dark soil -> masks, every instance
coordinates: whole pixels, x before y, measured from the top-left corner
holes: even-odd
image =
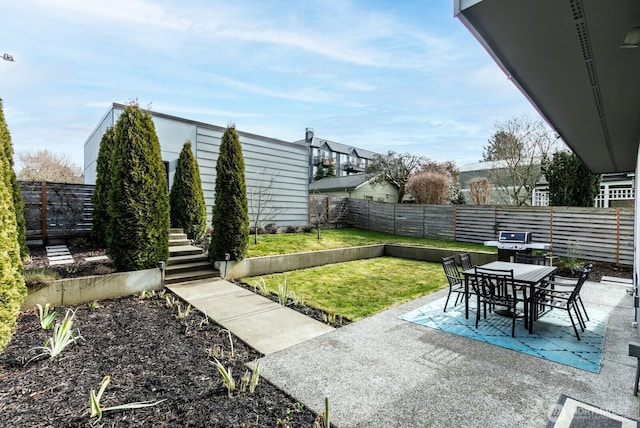
[[[190,311],[187,317],[178,318],[178,303],[184,312],[185,304],[177,301],[168,307],[167,294],[148,298],[130,297],[67,308],[58,308],[57,321],[61,321],[66,309],[75,310],[74,329],[78,338],[55,358],[42,356],[29,361],[41,352],[33,348],[42,345],[52,332],[41,329],[37,314],[33,311],[22,313],[18,320],[16,333],[0,356],[0,426],[5,427],[130,427],[153,426],[186,427],[272,427],[277,426],[312,427],[316,415],[274,386],[262,379],[254,392],[235,392],[230,397],[214,364],[216,357],[225,367],[230,368],[238,384],[246,369],[244,365],[262,356],[234,337],[232,349],[229,333],[196,311]],[[90,389],[97,390],[104,375],[111,375],[111,380],[101,400],[104,406],[113,406],[132,402],[166,400],[158,405],[141,409],[105,412],[101,420],[91,419],[87,413]]]

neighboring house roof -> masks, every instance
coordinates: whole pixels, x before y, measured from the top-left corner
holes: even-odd
[[[327,177],[310,183],[309,188],[309,192],[317,192],[337,190],[344,191],[352,191],[369,182],[369,180],[366,174],[355,174],[339,177]]]
[[[326,146],[330,151],[339,153],[348,154],[354,153],[358,157],[366,159],[373,159],[378,153],[364,149],[360,148],[356,148],[352,146],[320,138],[314,136],[310,145],[312,147],[316,148],[320,148]],[[306,140],[302,139],[295,142],[297,144],[306,144]]]

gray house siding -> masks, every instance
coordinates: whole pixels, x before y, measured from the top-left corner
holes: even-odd
[[[248,193],[260,183],[266,176],[275,175],[273,190],[272,207],[278,214],[274,221],[279,226],[308,224],[308,147],[301,145],[244,132],[238,131],[245,164],[245,175]],[[219,152],[220,141],[226,128],[199,122],[193,121],[155,112],[151,112],[158,137],[160,141],[162,158],[169,166],[169,184],[172,184],[179,155],[184,143],[188,138],[192,143],[192,149],[198,162],[207,211],[207,222],[210,223],[215,194],[216,164]],[[96,172],[96,163],[100,141],[109,126],[113,125],[125,107],[114,103],[112,107],[102,119],[85,143],[84,153],[85,161],[85,184],[95,184]]]

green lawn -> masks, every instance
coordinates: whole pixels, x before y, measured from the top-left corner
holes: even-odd
[[[315,233],[297,233],[267,234],[259,235],[258,245],[254,244],[253,237],[250,238],[247,257],[253,257],[338,248],[385,243],[394,244],[403,244],[456,249],[460,251],[492,251],[483,245],[439,240],[406,237],[358,229],[352,228],[345,228],[341,229],[330,229],[322,230],[320,241]]]
[[[259,277],[244,278],[243,281],[252,286],[259,284],[262,277],[270,292],[277,294],[278,284],[284,284],[285,276],[289,289],[293,291],[299,300],[303,299],[305,305],[320,309],[329,314],[342,316],[351,320],[358,320],[391,307],[430,293],[446,286],[447,282],[441,264],[387,257],[360,260],[294,271],[283,274],[276,274]]]

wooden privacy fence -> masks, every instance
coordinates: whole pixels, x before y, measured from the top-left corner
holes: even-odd
[[[44,244],[53,239],[71,238],[90,235],[92,223],[92,212],[91,197],[95,188],[95,185],[43,182],[18,182],[22,192],[24,207],[24,214],[26,226],[26,237],[28,241],[37,241],[42,240]]]
[[[364,200],[349,199],[348,223],[355,227],[407,236],[477,243],[496,239],[498,230],[519,230],[532,232],[533,241],[551,243],[554,255],[627,265],[633,265],[634,208],[527,207],[459,205],[388,204]]]

